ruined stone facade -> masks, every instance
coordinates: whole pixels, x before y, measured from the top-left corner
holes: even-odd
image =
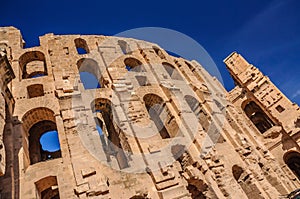
[[[26,199],[41,198],[108,198],[116,199],[161,198],[167,199],[184,198],[291,198],[290,193],[300,187],[300,147],[300,111],[298,106],[285,97],[271,81],[254,66],[250,64],[238,53],[232,53],[224,61],[237,87],[228,93],[216,78],[210,76],[199,63],[171,56],[155,44],[133,39],[101,36],[64,35],[64,36],[49,34],[40,37],[40,46],[29,48],[23,48],[24,44],[20,31],[12,27],[0,28],[0,73],[1,77],[0,120],[0,198],[22,198]],[[40,142],[40,136],[51,130],[57,130],[59,139],[60,149],[54,152],[44,151]],[[93,74],[100,83],[93,89],[86,89],[80,75],[81,71]],[[103,129],[100,134],[96,127]]]

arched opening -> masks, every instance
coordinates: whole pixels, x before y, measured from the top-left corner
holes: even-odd
[[[122,52],[124,55],[129,53],[130,51],[130,50],[129,46],[127,42],[123,40],[118,40],[118,44],[120,47],[122,51]]]
[[[61,157],[61,153],[60,146],[58,138],[57,129],[55,121],[54,114],[50,109],[44,108],[37,108],[27,112],[23,117],[22,122],[23,120],[23,127],[26,133],[27,131],[29,136],[28,138],[29,144],[28,149],[25,149],[25,153],[27,153],[29,157],[30,164],[34,164],[43,161],[45,161]]]
[[[77,66],[79,71],[80,77],[80,79],[85,89],[92,89],[101,88],[101,82],[102,78],[100,69],[97,62],[94,60],[90,58],[82,58],[77,62]]]
[[[206,198],[204,194],[207,191],[208,187],[206,183],[202,180],[194,176],[189,176],[189,178],[183,178],[186,180],[187,184],[186,189],[190,192],[191,196],[191,198],[203,199]],[[175,145],[174,144],[171,148],[171,151],[174,158],[176,160],[180,163],[181,168],[184,172],[185,171],[190,169],[188,167],[193,164],[193,160],[190,155],[187,151],[186,146],[179,144]]]
[[[133,58],[126,58],[124,61],[125,66],[128,71],[137,72],[146,72],[146,71],[142,63],[142,62],[137,59]]]
[[[58,137],[51,135],[49,137],[49,133],[52,134],[57,134],[56,124],[54,122],[46,120],[44,120],[35,124],[30,128],[29,133],[29,148],[30,160],[31,164],[34,164],[43,161],[45,161],[61,157],[61,153],[60,148]],[[47,140],[45,139],[48,138]]]
[[[204,109],[203,108],[200,102],[194,97],[190,95],[186,95],[184,98],[186,102],[190,108],[196,116],[198,119],[202,127],[205,131],[209,131],[208,130],[210,123],[210,119],[208,115]]]
[[[166,70],[169,75],[171,79],[178,80],[183,80],[180,74],[174,66],[166,62],[162,63],[163,66],[165,70]]]
[[[174,116],[172,115],[170,111],[167,107],[162,98],[157,95],[153,94],[146,94],[143,98],[144,102],[150,118],[154,123],[161,137],[164,139],[177,136],[179,132],[179,127]]]
[[[148,82],[147,77],[148,76],[135,76],[135,77],[137,81],[140,86],[145,86],[150,85]]]
[[[272,127],[274,124],[272,121],[264,112],[254,101],[249,101],[244,108],[244,111],[249,119],[250,119],[260,132],[263,133]]]
[[[93,111],[97,116],[95,119],[96,123],[96,127],[100,135],[100,138],[104,148],[104,150],[107,154],[108,160],[110,155],[114,156],[117,160],[120,168],[121,169],[129,167],[128,161],[123,149],[121,142],[122,142],[120,138],[122,133],[121,129],[118,128],[114,122],[113,116],[113,112],[110,100],[103,98],[98,98],[92,102],[91,107]],[[105,142],[104,136],[107,136],[108,140],[108,143]]]
[[[40,199],[58,199],[60,198],[59,193],[58,185],[56,176],[48,176],[36,182],[35,183],[36,188],[37,192],[37,198]]]
[[[74,40],[74,41],[76,47],[77,53],[81,55],[82,54],[86,54],[90,52],[86,41],[85,40],[81,38],[78,38]]]
[[[45,96],[44,95],[43,85],[41,84],[34,84],[27,87],[28,98],[32,98],[41,96]]]
[[[47,75],[47,69],[45,57],[43,53],[39,51],[31,51],[23,54],[19,59],[19,63],[22,73],[22,79],[33,78],[35,78]]]
[[[247,174],[242,167],[238,166],[239,165],[234,165],[232,168],[232,174],[234,178],[240,186],[248,198],[252,198],[263,199],[263,198],[261,195],[261,193],[257,186],[251,181],[250,174]]]
[[[153,46],[153,49],[157,56],[158,56],[162,59],[165,59],[165,56],[161,50],[157,47]]]
[[[286,164],[290,169],[296,176],[300,181],[300,153],[293,151],[288,153],[284,156],[284,160]]]

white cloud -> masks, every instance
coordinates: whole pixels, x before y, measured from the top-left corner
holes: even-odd
[[[300,89],[296,91],[292,96],[293,99],[299,96],[300,94]]]

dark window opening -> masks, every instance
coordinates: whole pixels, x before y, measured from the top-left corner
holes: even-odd
[[[89,53],[89,49],[87,43],[84,39],[80,38],[78,38],[74,40],[78,55],[79,53],[80,55]]]
[[[263,133],[272,127],[274,124],[272,121],[263,111],[255,102],[251,101],[245,106],[244,111],[248,117],[253,123],[261,133]]]
[[[247,198],[263,199],[263,196],[262,198],[261,193],[257,186],[257,185],[252,182],[250,177],[249,174],[246,173],[243,168],[237,165],[234,165],[232,168],[232,174],[237,183],[238,183],[244,192],[247,196]]]
[[[165,62],[162,64],[164,68],[167,72],[169,75],[171,79],[178,80],[183,80],[180,74],[174,66],[168,63]]]
[[[161,50],[157,47],[153,46],[153,50],[155,51],[156,55],[160,57],[161,59],[165,59],[165,56]]]
[[[282,113],[285,109],[280,105],[279,104],[276,108],[276,110],[280,113]]]
[[[29,151],[31,165],[42,161],[46,161],[52,159],[60,158],[61,156],[61,152],[56,128],[56,124],[54,122],[45,120],[46,121],[42,121],[38,122],[31,127],[29,131]]]
[[[150,118],[154,123],[161,137],[164,139],[177,136],[181,133],[178,125],[175,118],[170,112],[170,111],[167,107],[162,98],[157,95],[153,94],[146,94],[143,99],[145,103],[145,106],[148,112]]]
[[[41,84],[33,84],[35,85],[31,85],[27,87],[28,98],[32,98],[42,96],[44,96],[44,92],[43,85]]]
[[[210,125],[210,119],[208,115],[204,109],[203,108],[201,104],[195,97],[188,95],[187,94],[184,98],[190,108],[196,116],[198,119],[202,127],[207,132]]]
[[[96,61],[90,58],[82,58],[77,62],[77,66],[79,71],[80,77],[81,82],[82,82],[85,89],[94,89],[103,87],[101,85],[101,83],[102,77],[99,65],[98,64]]]
[[[116,159],[120,168],[121,169],[129,167],[128,161],[121,144],[120,135],[121,130],[116,128],[113,118],[113,112],[110,100],[102,98],[99,98],[94,101],[91,106],[92,110],[97,113],[101,115],[101,119],[97,118],[95,118],[96,126],[97,131],[99,132],[101,141],[105,152],[109,162],[110,160],[110,155],[115,156]],[[103,131],[107,132],[108,136],[108,143],[106,143],[106,142],[103,136],[104,136],[104,132]]]
[[[288,152],[290,153],[286,154],[284,160],[287,165],[290,169],[296,176],[300,181],[300,154],[297,152]]]
[[[35,184],[37,191],[37,198],[40,199],[60,199],[58,186],[57,179],[55,176],[48,176],[36,182]]]
[[[141,62],[138,60],[134,58],[126,58],[124,61],[125,66],[128,71],[137,72],[146,72],[146,71],[142,63],[143,62]]]

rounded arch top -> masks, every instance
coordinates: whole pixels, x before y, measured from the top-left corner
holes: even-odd
[[[47,75],[47,69],[45,56],[43,52],[36,50],[32,51],[28,51],[23,54],[19,57],[19,65],[21,69],[22,73],[22,77],[23,79],[41,76]]]
[[[106,98],[96,98],[96,99],[92,101],[90,105],[91,107],[92,112],[102,111],[105,112],[111,112],[112,108],[112,103],[110,99]]]
[[[41,107],[39,108],[35,108],[30,110],[24,114],[22,118],[23,126],[23,127],[26,133],[34,124],[35,124],[41,121],[48,120],[46,121],[50,121],[56,123],[55,120],[54,111],[53,111],[50,109],[45,107]]]
[[[144,72],[146,71],[144,67],[142,62],[136,58],[132,57],[128,57],[124,59],[124,63],[127,70],[137,72]]]
[[[82,54],[86,54],[90,52],[89,48],[87,44],[86,40],[85,40],[82,38],[76,38],[74,41],[77,51],[77,52],[79,55]]]
[[[145,95],[144,94],[143,101],[144,101],[147,108],[149,108],[155,105],[156,104],[163,104],[164,102],[163,98],[156,94],[151,93],[151,94],[149,93]]]

